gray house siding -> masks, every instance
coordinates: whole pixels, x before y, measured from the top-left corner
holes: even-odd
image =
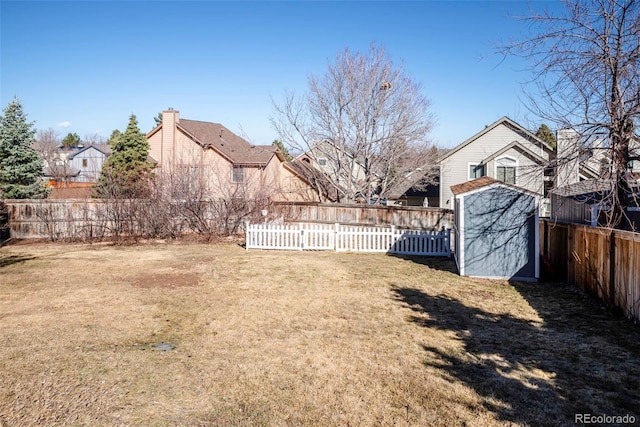
[[[517,126],[507,118],[503,118],[453,149],[440,163],[440,207],[452,209],[451,201],[453,194],[449,187],[469,180],[469,164],[478,164],[511,144],[516,142],[533,154],[548,162],[552,150],[527,134],[525,130],[517,130]],[[517,161],[516,181],[515,185],[536,193],[543,193],[543,167],[526,153],[516,147],[513,147],[496,157],[509,156]],[[485,167],[485,176],[495,177],[495,159],[490,159]]]
[[[75,154],[69,161],[69,166],[74,170],[79,170],[80,172],[78,176],[73,180],[79,182],[97,182],[103,164],[106,159],[106,155],[94,147],[89,147]]]

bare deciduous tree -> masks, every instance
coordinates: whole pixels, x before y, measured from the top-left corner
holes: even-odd
[[[397,185],[405,181],[408,174],[422,168],[427,171],[434,161],[428,135],[434,123],[434,116],[430,110],[430,102],[421,92],[421,85],[406,75],[401,67],[393,63],[384,48],[372,45],[368,53],[364,54],[346,49],[338,55],[334,64],[329,64],[328,69],[322,76],[309,76],[307,92],[301,97],[292,92],[285,92],[282,102],[273,101],[274,115],[271,120],[282,142],[294,149],[306,152],[316,163],[320,160],[322,168],[343,202],[368,201],[374,193],[384,197]]]
[[[501,48],[501,53],[523,57],[530,61],[532,77],[524,86],[531,111],[540,117],[555,124],[560,129],[571,129],[578,139],[573,150],[561,149],[559,140],[557,164],[561,166],[566,163],[584,160],[585,155],[600,150],[602,159],[611,166],[602,176],[610,186],[604,201],[610,209],[607,214],[607,225],[616,227],[625,219],[625,208],[631,204],[636,205],[635,192],[630,189],[630,160],[634,160],[633,149],[638,141],[636,123],[640,115],[640,2],[636,0],[569,0],[564,2],[565,11],[557,16],[546,11],[520,18],[532,27],[533,35],[525,40],[509,44]]]
[[[97,132],[93,132],[95,133],[85,134],[84,138],[82,138],[82,142],[85,146],[90,145],[99,145],[106,144],[107,140],[101,135]]]
[[[44,171],[45,175],[59,182],[67,182],[70,176],[75,175],[78,171],[73,169],[70,165],[68,159],[69,151],[60,150],[61,144],[61,140],[57,131],[52,128],[39,130],[36,136],[36,140],[32,147],[37,151],[44,162]]]

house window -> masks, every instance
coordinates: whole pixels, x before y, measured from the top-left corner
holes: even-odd
[[[516,178],[517,160],[513,158],[509,157],[501,157],[496,160],[496,179],[504,182],[510,184],[516,184]]]
[[[88,165],[88,159],[82,159],[82,167],[86,168]]]
[[[317,161],[319,166],[326,166],[327,160],[326,158],[322,157],[320,158],[318,158]]]
[[[244,168],[241,166],[233,166],[232,175],[232,182],[236,183],[240,183],[244,182]]]
[[[484,170],[484,165],[480,164],[471,164],[470,162],[469,167],[469,174],[468,179],[470,180],[474,179],[479,178],[485,175]]]

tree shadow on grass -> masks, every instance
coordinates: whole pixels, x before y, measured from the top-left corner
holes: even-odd
[[[32,256],[16,255],[6,255],[0,254],[0,268],[19,263],[21,263],[25,262],[29,260],[35,259],[36,258]]]
[[[575,425],[575,414],[634,415],[637,423],[640,418],[638,403],[640,399],[640,333],[634,326],[620,320],[598,326],[607,317],[600,312],[590,315],[591,307],[579,301],[568,310],[563,310],[567,297],[576,299],[576,295],[565,292],[547,292],[549,285],[529,284],[513,284],[538,313],[542,320],[531,320],[508,313],[496,314],[468,305],[457,299],[441,295],[431,295],[419,289],[398,287],[393,289],[396,299],[414,311],[410,321],[429,329],[454,332],[463,350],[453,350],[444,346],[423,346],[426,353],[424,365],[436,368],[448,379],[459,381],[471,388],[480,396],[484,406],[502,421],[528,425]],[[612,327],[624,330],[613,336],[606,331]]]

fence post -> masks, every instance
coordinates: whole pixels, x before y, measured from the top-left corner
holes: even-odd
[[[336,222],[334,225],[333,242],[333,247],[334,251],[338,251],[338,242],[339,230],[340,224]]]
[[[251,222],[247,221],[245,223],[245,250],[248,250],[249,246],[249,229],[250,223]]]
[[[303,225],[302,223],[299,223],[300,239],[300,246],[299,250],[304,250],[305,246],[305,235]]]
[[[451,230],[452,229],[448,228],[446,229],[445,230],[446,235],[445,246],[446,244],[445,249],[448,257],[451,257]]]
[[[390,228],[389,235],[389,251],[395,250],[399,249],[395,246],[400,244],[399,239],[397,240],[396,241],[395,226],[393,223]]]
[[[610,238],[609,247],[609,300],[610,308],[615,308],[615,288],[616,290],[615,281],[615,258],[616,254],[615,245],[615,231],[611,230],[609,238]]]

